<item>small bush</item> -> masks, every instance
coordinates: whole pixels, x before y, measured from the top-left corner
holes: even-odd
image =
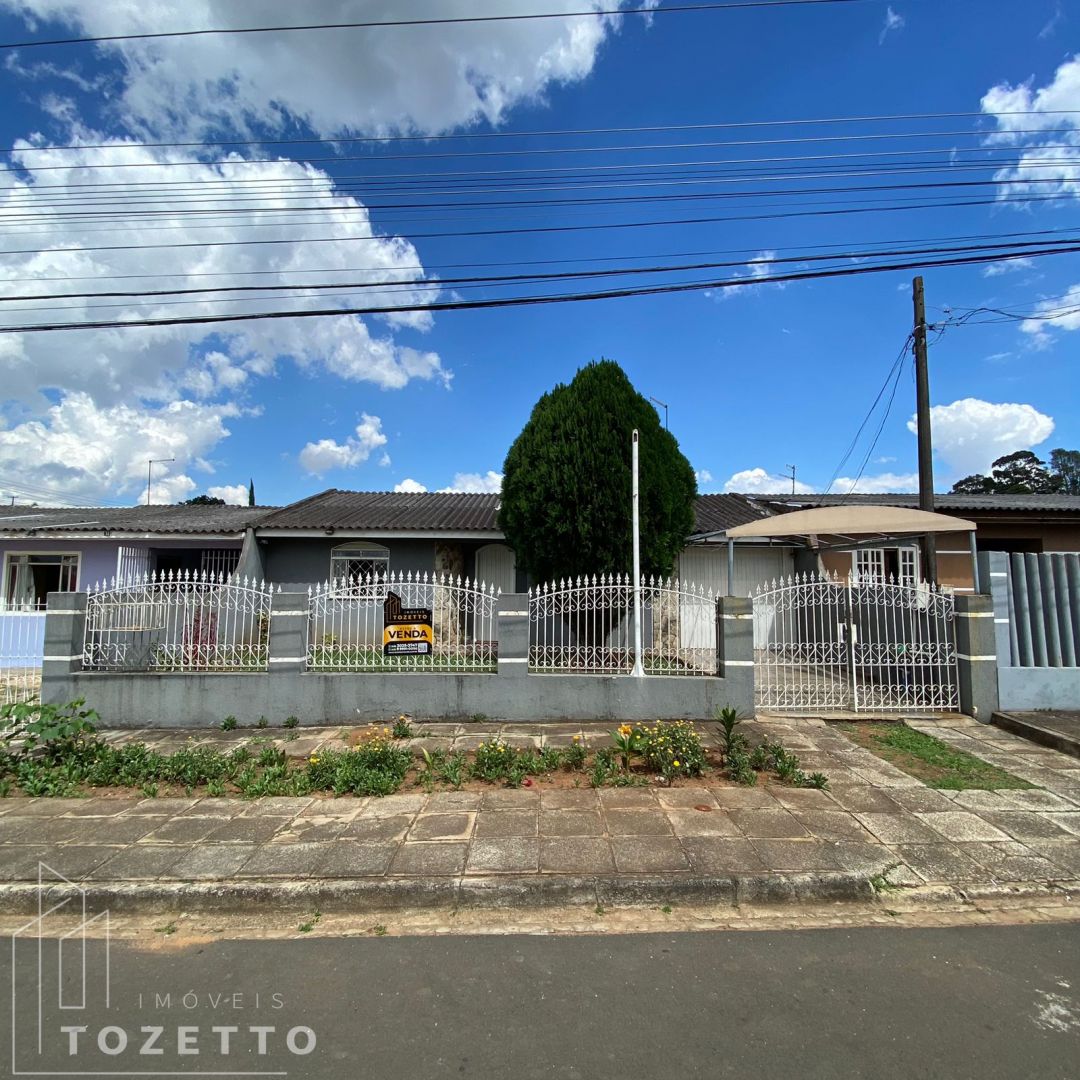
[[[292,729],[297,727],[299,723],[299,719],[295,715],[291,715],[283,721],[283,728]]]
[[[678,776],[701,776],[706,763],[706,757],[698,735],[693,725],[682,720],[669,723],[659,723],[652,727],[642,727],[641,754],[647,766],[660,774],[669,782]]]
[[[223,719],[220,726],[222,731],[235,730],[238,724],[236,716],[230,715]]]
[[[3,744],[5,755],[10,761],[16,762],[30,755],[52,762],[60,761],[87,747],[96,731],[95,724],[100,719],[94,710],[85,708],[85,699],[76,699],[64,705],[23,702],[4,705],[0,710],[0,740]]]
[[[500,739],[494,738],[480,744],[476,750],[472,768],[472,777],[490,782],[509,779],[511,774],[516,756],[515,751]]]
[[[408,716],[403,714],[398,716],[395,720],[391,730],[392,737],[396,739],[407,739],[412,737],[413,732],[410,720]]]

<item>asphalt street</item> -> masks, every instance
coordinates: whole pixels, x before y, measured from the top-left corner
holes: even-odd
[[[14,1059],[6,1047],[13,1071],[78,1075],[272,1075],[323,1080],[429,1080],[472,1077],[496,1080],[704,1077],[913,1078],[1080,1078],[1080,924],[930,929],[847,929],[586,936],[383,937],[222,940],[145,949],[117,941],[88,940],[84,959],[79,937],[36,940],[32,927],[4,952],[0,986],[14,986]]]

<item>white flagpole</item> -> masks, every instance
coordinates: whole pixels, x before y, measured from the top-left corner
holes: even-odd
[[[645,677],[642,661],[642,625],[643,609],[641,587],[639,509],[639,433],[636,428],[632,434],[632,516],[634,627],[634,665],[631,674],[636,677]]]

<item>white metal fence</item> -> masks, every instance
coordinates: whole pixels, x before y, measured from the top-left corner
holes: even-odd
[[[953,596],[928,583],[914,585],[855,576],[847,578],[800,574],[759,587],[754,597],[755,686],[757,705],[768,710],[873,711],[949,711],[959,708]]]
[[[255,671],[267,669],[272,589],[264,582],[194,572],[174,573],[145,576],[142,580],[114,582],[89,590],[83,664],[86,670],[173,671]]]
[[[530,629],[529,671],[544,673],[619,674],[630,672],[634,665],[634,590],[632,578],[626,575],[600,575],[542,584],[529,591]],[[642,666],[648,675],[715,675],[717,671],[717,598],[710,590],[678,579],[642,578]]]
[[[499,589],[464,578],[422,573],[392,573],[385,575],[329,581],[309,591],[308,669],[328,671],[459,672],[494,672],[497,668],[497,634],[496,623]],[[433,642],[431,655],[383,656],[384,603],[391,592],[399,597],[403,607],[432,609]]]
[[[40,691],[41,671],[44,648],[45,611],[36,610],[9,610],[0,610],[0,704],[8,704],[35,699]]]

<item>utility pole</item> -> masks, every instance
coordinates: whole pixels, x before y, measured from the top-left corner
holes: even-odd
[[[653,396],[650,396],[650,401],[657,405],[661,406],[664,410],[664,426],[665,430],[669,430],[668,417],[668,404],[660,400]]]
[[[785,467],[790,471],[790,477],[792,485],[791,494],[796,495],[796,465],[790,464]]]
[[[930,409],[930,398],[927,353],[927,331],[925,315],[924,285],[922,276],[916,276],[913,281],[914,328],[913,334],[916,378],[919,496],[919,508],[930,513],[935,510]],[[937,583],[936,539],[932,534],[922,537],[923,578],[933,584]]]

